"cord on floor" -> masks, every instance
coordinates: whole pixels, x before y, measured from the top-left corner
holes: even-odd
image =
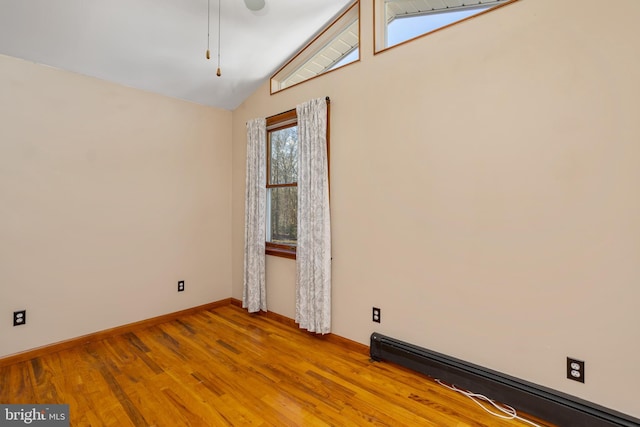
[[[438,379],[434,379],[437,383],[451,390],[459,393],[467,397],[479,406],[485,411],[490,414],[501,419],[512,420],[516,419],[524,422],[536,427],[542,427],[542,426],[519,416],[514,408],[505,404],[499,404],[483,395],[460,389],[454,385],[447,385]],[[481,402],[486,402],[500,412],[494,412]]]

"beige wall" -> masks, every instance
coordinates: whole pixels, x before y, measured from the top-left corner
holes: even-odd
[[[0,55],[0,314],[0,357],[66,339],[230,297],[231,257],[228,249],[231,239],[231,112],[191,104]],[[11,312],[27,309],[27,325],[11,327]],[[186,292],[177,294],[177,281],[186,279]]]
[[[639,31],[634,21],[640,10],[637,0],[613,0],[609,6],[575,0],[522,0],[499,11],[378,55],[372,55],[370,1],[362,3],[362,61],[270,97],[267,83],[232,114],[1,56],[0,72],[0,314],[27,308],[28,324],[17,328],[0,321],[0,356],[233,296],[241,299],[244,195],[245,121],[278,113],[314,97],[331,96],[333,263],[333,332],[363,343],[377,331],[640,417],[635,384],[640,381],[640,365],[619,362],[640,353],[640,262],[640,197],[636,187],[640,179],[640,82]],[[273,311],[293,318],[295,263],[289,260],[267,256],[268,306]],[[584,385],[564,379],[566,355],[586,360],[587,381]],[[381,325],[369,321],[373,305],[383,308]],[[186,279],[187,292],[176,293],[176,281]]]
[[[640,14],[640,1],[615,0],[608,4],[570,0],[522,0],[493,13],[375,56],[371,53],[372,2],[362,2],[362,61],[270,97],[267,83],[233,113],[233,296],[241,299],[244,192],[245,121],[282,112],[309,98],[331,96],[331,165],[333,241],[333,332],[365,344],[374,330],[640,417],[640,406],[636,386],[640,381],[640,365],[620,363],[625,358],[633,362],[640,351],[640,192],[640,119],[640,31],[635,21]],[[293,318],[295,266],[292,260],[267,257],[268,308]],[[585,359],[587,382],[582,384],[565,379],[565,357]],[[370,321],[372,306],[382,307],[382,324]]]

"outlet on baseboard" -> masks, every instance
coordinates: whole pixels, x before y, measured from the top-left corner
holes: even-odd
[[[13,314],[13,326],[17,326],[26,324],[26,310],[21,310],[19,311],[15,311]]]
[[[183,292],[185,289],[185,282],[186,281],[182,280],[178,282],[178,292]]]

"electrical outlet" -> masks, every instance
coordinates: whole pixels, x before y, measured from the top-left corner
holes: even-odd
[[[372,320],[373,322],[380,323],[381,321],[381,309],[376,307],[373,307],[372,310]]]
[[[13,314],[13,326],[17,326],[26,324],[26,310],[21,310],[19,311],[15,311]]]
[[[585,362],[567,357],[567,378],[576,381],[584,383],[585,381]]]
[[[185,289],[185,281],[183,280],[178,282],[178,292],[183,292]]]

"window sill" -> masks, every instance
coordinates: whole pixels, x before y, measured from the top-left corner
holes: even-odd
[[[266,255],[270,255],[275,256],[292,259],[296,259],[296,248],[294,247],[283,246],[277,245],[279,246],[271,245],[267,244],[265,252]]]

